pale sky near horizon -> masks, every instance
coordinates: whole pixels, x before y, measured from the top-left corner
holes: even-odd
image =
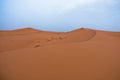
[[[0,29],[4,30],[15,29],[23,28],[28,27],[32,27],[37,29],[55,31],[67,31],[75,29],[82,27],[90,28],[95,29],[105,30],[110,31],[120,31],[120,1],[118,0],[0,0]]]

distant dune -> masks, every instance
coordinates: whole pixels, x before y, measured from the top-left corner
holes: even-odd
[[[97,30],[90,29],[86,28],[82,28],[68,32],[54,32],[38,30],[30,28],[26,28],[22,29],[6,31],[0,31],[0,80],[120,80],[120,32],[113,32]]]

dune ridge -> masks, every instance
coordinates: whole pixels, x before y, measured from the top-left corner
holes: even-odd
[[[119,38],[120,32],[109,32],[97,30],[95,30],[84,28],[77,29],[69,32],[52,32],[46,31],[36,30],[32,28],[24,28],[24,29],[9,31],[2,31],[4,34],[4,32],[7,33],[2,35],[4,36],[0,36],[1,42],[0,48],[0,52],[8,51],[18,49],[29,47],[42,47],[50,45],[67,44],[72,43],[89,42],[89,40],[98,41],[100,40],[98,39],[104,40],[102,41],[106,40],[104,39],[105,37],[107,41],[108,40],[109,40],[113,41],[111,39],[118,41],[119,41],[120,37]],[[114,39],[117,38],[119,39]],[[8,47],[11,46],[13,47]]]
[[[13,33],[14,36],[10,36],[10,34],[9,34],[10,32],[7,32],[7,33],[9,36],[4,35],[6,36],[2,37],[2,36],[0,37],[2,42],[1,45],[2,47],[0,49],[1,52],[6,51],[17,49],[23,48],[26,47],[41,47],[51,45],[58,44],[71,43],[82,42],[87,41],[94,37],[96,35],[96,31],[88,29],[82,28],[83,29],[78,29],[74,31],[66,32],[46,32],[48,31],[40,32],[40,33],[36,30],[35,30],[31,28],[27,28],[25,29],[15,30],[15,33],[18,33],[19,31],[19,34],[16,34]],[[25,32],[30,32],[26,34],[25,34],[22,33]],[[21,34],[22,34],[24,35],[18,35]],[[8,47],[10,46],[12,46],[12,47]],[[32,31],[36,31],[34,32]],[[36,32],[37,31],[37,34]],[[9,43],[9,46],[8,45]]]
[[[0,30],[0,36],[13,36],[20,35],[24,35],[29,34],[27,35],[40,32],[44,32],[41,30],[39,30],[31,28],[24,28],[22,29],[10,30]]]

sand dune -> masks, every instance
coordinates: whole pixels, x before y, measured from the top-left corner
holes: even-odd
[[[105,31],[95,30],[84,28],[79,29],[68,32],[57,32],[41,31],[30,28],[26,28],[24,29],[9,31],[0,31],[0,42],[1,40],[0,47],[0,80],[120,80],[120,32],[111,32]]]
[[[18,35],[31,34],[37,32],[42,32],[42,31],[31,28],[24,28],[22,29],[10,30],[0,30],[0,36],[13,36]]]
[[[0,52],[12,50],[18,49],[26,47],[31,47],[51,45],[56,44],[67,43],[71,43],[82,42],[87,41],[96,35],[96,32],[94,30],[84,29],[79,29],[74,31],[68,32],[64,33],[66,32],[46,32],[48,31],[44,32],[46,31],[42,32],[34,29],[28,28],[25,29],[17,30],[12,31],[14,32],[10,31],[4,31],[2,35],[4,36],[0,36],[1,42],[0,48]],[[10,47],[11,46],[13,47]]]

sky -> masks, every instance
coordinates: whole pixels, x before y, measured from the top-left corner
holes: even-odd
[[[0,29],[3,30],[10,30],[28,27],[31,27],[42,30],[55,31],[68,31],[76,29],[83,27],[88,28],[101,30],[112,31],[120,31],[120,0],[0,0]]]

